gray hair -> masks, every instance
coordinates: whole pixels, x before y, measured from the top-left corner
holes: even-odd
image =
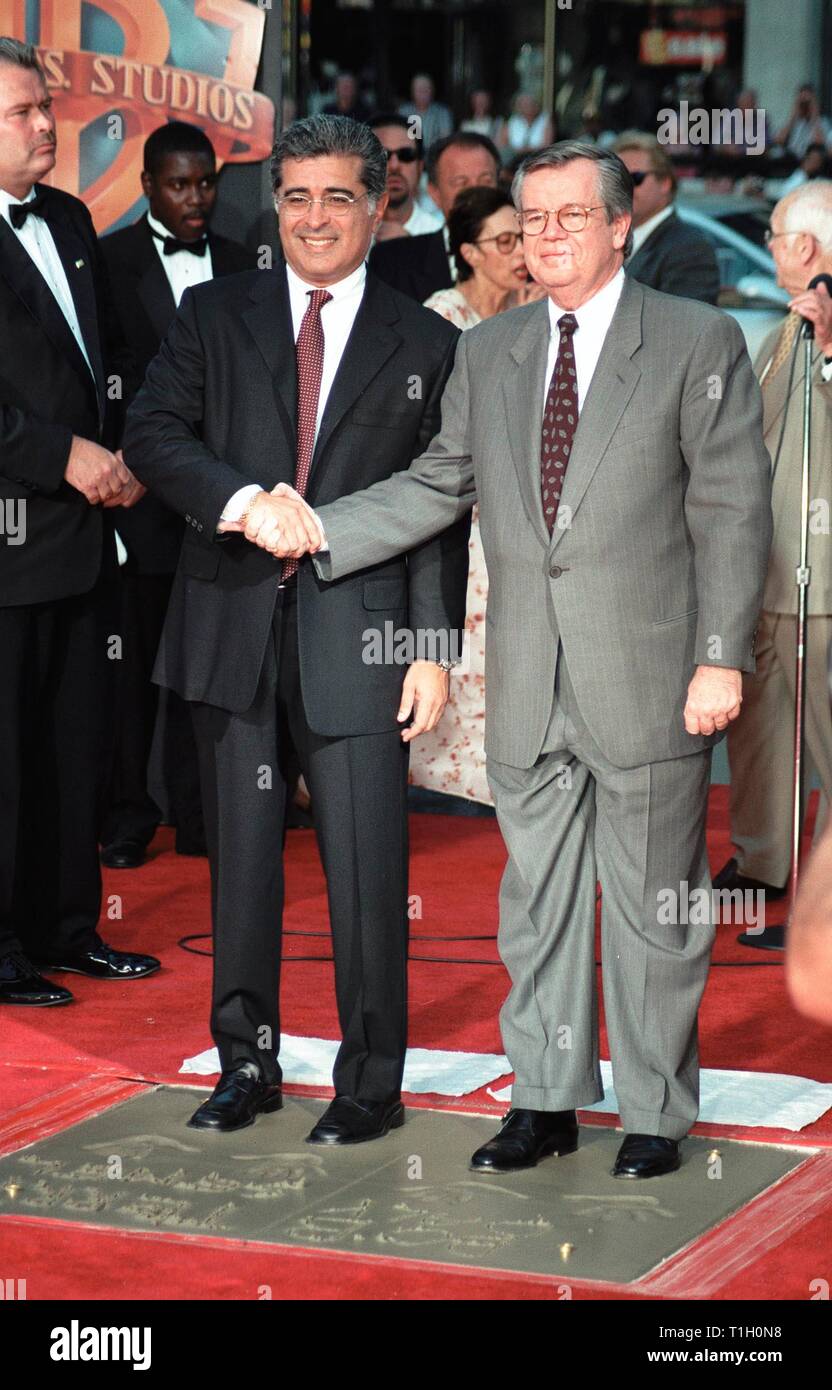
[[[782,200],[783,230],[789,232],[805,232],[814,236],[824,254],[832,253],[832,181],[825,179],[816,179],[799,186]]]
[[[274,145],[271,158],[271,172],[273,191],[278,190],[282,180],[282,166],[285,159],[306,159],[330,155],[346,155],[358,157],[362,162],[360,181],[366,186],[370,208],[386,190],[387,166],[387,154],[374,132],[365,124],[345,116],[320,114],[295,121],[279,134]]]
[[[45,83],[45,76],[34,46],[9,36],[0,36],[0,62],[9,64],[37,71]]]
[[[633,200],[633,185],[632,176],[618,155],[607,149],[580,140],[563,140],[532,154],[523,161],[515,174],[511,187],[511,194],[515,207],[519,210],[524,178],[527,174],[541,169],[562,167],[578,159],[585,159],[598,164],[598,191],[609,222],[622,215],[632,216]],[[625,260],[632,250],[633,236],[631,226],[623,250]]]

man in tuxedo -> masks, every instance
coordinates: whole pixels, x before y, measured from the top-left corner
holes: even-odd
[[[750,672],[771,531],[768,456],[762,439],[760,395],[740,331],[728,315],[657,293],[622,274],[631,231],[632,181],[617,155],[581,142],[561,142],[526,159],[512,188],[529,268],[548,299],[495,316],[463,334],[442,404],[442,429],[411,469],[319,509],[319,573],[335,583],[426,539],[459,518],[476,498],[489,581],[485,735],[488,775],[509,857],[501,891],[499,943],[513,985],[501,1015],[504,1045],[515,1074],[512,1108],[500,1132],[472,1156],[477,1171],[509,1172],[578,1146],[576,1110],[601,1099],[595,960],[596,879],[601,882],[604,1002],[617,1097],[625,1135],[613,1171],[621,1178],[651,1178],[679,1167],[679,1145],[698,1112],[697,1016],[713,934],[705,823],[712,746],[740,710],[743,671]],[[277,499],[285,518],[310,513],[287,490]]]
[[[241,246],[209,230],[217,194],[217,175],[214,147],[202,130],[182,122],[170,122],[152,133],[144,145],[142,188],[150,208],[137,222],[102,239],[101,248],[109,272],[115,306],[125,338],[133,351],[142,379],[170,324],[186,287],[254,267],[254,257]],[[118,532],[127,550],[126,562],[121,566],[123,659],[119,670],[114,768],[107,813],[102,828],[102,862],[120,869],[141,866],[160,819],[160,809],[148,792],[148,764],[157,715],[158,691],[150,680],[184,530],[182,518],[148,494],[119,522]],[[171,691],[165,707],[164,767],[178,854],[206,853],[196,750],[189,708]]]
[[[116,578],[115,542],[105,509],[130,507],[143,491],[113,448],[118,442],[120,399],[131,389],[131,362],[118,333],[91,217],[78,199],[37,182],[55,165],[56,131],[50,96],[34,49],[9,37],[0,40],[0,518],[0,762],[4,787],[0,805],[0,1003],[47,1006],[71,1001],[72,994],[43,976],[41,970],[70,971],[106,980],[138,978],[159,968],[156,958],[112,949],[97,934],[101,895],[98,837],[110,742],[113,613],[109,601]]]
[[[392,287],[423,303],[437,290],[450,287],[456,281],[456,267],[450,248],[447,221],[438,230],[409,238],[399,237],[379,242],[373,247],[369,262],[370,269]],[[464,188],[478,185],[496,187],[500,162],[499,153],[490,138],[475,132],[458,132],[436,142],[428,150],[425,163],[429,193],[446,220],[459,192]]]
[[[680,219],[674,209],[677,181],[673,164],[655,136],[637,131],[621,135],[613,148],[630,172],[633,180],[633,250],[625,265],[626,273],[641,283],[663,292],[716,304],[720,288],[720,276],[716,254],[710,242],[699,230]]]
[[[233,1131],[281,1104],[278,997],[283,893],[281,843],[286,797],[285,753],[291,736],[311,793],[328,890],[342,1041],[334,1069],[335,1099],[309,1136],[312,1142],[346,1144],[375,1139],[402,1123],[401,1090],[407,1023],[407,744],[438,721],[447,697],[452,632],[463,628],[468,559],[466,524],[333,586],[318,579],[310,562],[280,564],[268,550],[278,539],[276,485],[293,482],[315,502],[327,502],[406,467],[438,428],[440,396],[455,353],[458,331],[367,273],[364,259],[386,203],[384,150],[367,126],[343,117],[322,115],[293,123],[278,138],[271,163],[284,264],[190,290],[128,416],[125,455],[149,488],[186,519],[186,532],[160,649],[155,679],[193,703],[212,878],[214,977],[212,1028],[223,1068],[219,1084],[189,1122],[196,1127]],[[406,673],[391,652],[376,662],[372,639],[391,632],[414,644]],[[289,526],[297,554],[315,532]],[[437,633],[441,651],[419,640]]]

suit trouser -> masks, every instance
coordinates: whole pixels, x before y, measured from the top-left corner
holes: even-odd
[[[90,592],[45,603],[0,608],[0,952],[21,946],[33,955],[87,950],[99,941],[96,929],[101,905],[101,877],[98,852],[98,836],[111,749],[113,664],[108,658],[108,639],[114,628],[110,578],[102,578]]]
[[[785,885],[790,869],[792,837],[796,642],[796,615],[762,612],[758,628],[755,674],[744,676],[743,702],[739,718],[729,726],[727,743],[731,777],[731,838],[737,849],[739,872],[779,888]],[[832,634],[832,616],[809,616],[807,626],[805,748],[806,761],[817,770],[827,801],[832,797],[832,717],[826,658]],[[804,777],[804,795],[808,794],[809,773]]]
[[[342,1041],[332,1074],[336,1092],[366,1099],[383,1100],[400,1092],[407,1038],[407,748],[398,732],[328,739],[309,728],[300,687],[296,590],[280,590],[256,702],[242,715],[199,704],[193,706],[211,871],[214,962],[211,1026],[223,1070],[253,1059],[269,1081],[279,1081],[279,990],[284,883],[282,849],[286,802],[286,767],[289,739],[295,744],[314,805],[317,836],[326,877],[335,970],[335,985]],[[341,676],[333,670],[333,691]]]
[[[120,574],[123,654],[117,670],[116,725],[112,778],[101,836],[104,845],[128,839],[148,846],[161,820],[161,811],[148,791],[148,767],[161,694],[151,679],[173,581],[173,574],[149,575],[128,573],[123,568]],[[199,788],[198,762],[189,706],[175,692],[167,691],[164,748],[164,773],[169,793],[171,817],[184,844],[200,846],[204,836]]]
[[[705,828],[711,750],[630,769],[616,768],[604,757],[581,720],[561,652],[554,709],[542,752],[533,767],[519,770],[489,759],[487,771],[509,856],[500,892],[499,949],[513,982],[501,1014],[502,1040],[516,1077],[511,1102],[521,1108],[555,1111],[584,1107],[601,1099],[595,954],[596,877],[602,888],[602,945],[604,1004],[616,1092],[624,1130],[681,1139],[698,1117],[697,1012],[706,981],[714,931],[709,907],[703,925],[684,923],[684,911],[667,911],[669,889],[680,904],[696,889],[710,890]]]

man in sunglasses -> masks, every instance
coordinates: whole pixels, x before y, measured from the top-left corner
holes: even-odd
[[[621,136],[613,147],[631,174],[633,181],[633,250],[626,263],[625,270],[628,275],[646,285],[665,293],[716,304],[721,286],[716,252],[703,234],[680,219],[675,212],[676,174],[671,161],[654,136],[637,132],[629,132]]]
[[[436,232],[442,225],[442,214],[436,207],[431,214],[418,202],[418,191],[424,165],[421,141],[412,136],[408,119],[394,112],[388,113],[380,112],[370,120],[369,125],[387,153],[387,182],[388,204],[375,237],[376,243],[400,236],[415,236]]]

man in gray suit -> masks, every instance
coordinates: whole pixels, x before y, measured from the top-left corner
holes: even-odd
[[[832,302],[825,286],[807,288],[816,275],[832,273],[832,181],[815,179],[782,198],[772,212],[769,245],[777,266],[778,283],[791,293],[790,313],[764,341],[753,366],[762,386],[764,438],[773,460],[772,493],[774,532],[760,618],[756,674],[748,683],[743,718],[730,732],[727,742],[731,773],[731,837],[737,851],[714,879],[716,889],[765,890],[769,899],[785,895],[791,857],[797,620],[796,569],[799,561],[803,432],[804,346],[798,335],[805,317],[815,324],[811,434],[808,619],[806,647],[807,679],[805,722],[806,754],[818,775],[827,802],[832,804],[832,713],[827,676],[827,656],[832,640],[832,549],[829,512],[832,499]]]
[[[622,266],[630,239],[632,180],[618,156],[593,146],[565,141],[529,157],[515,177],[514,193],[529,269],[548,299],[495,317],[463,334],[442,402],[442,429],[409,470],[320,509],[319,575],[333,582],[433,536],[477,501],[489,581],[486,669],[488,773],[509,857],[501,890],[499,944],[513,984],[501,1016],[504,1044],[514,1071],[513,1105],[498,1135],[473,1155],[474,1169],[498,1172],[533,1166],[544,1155],[570,1153],[577,1145],[576,1109],[601,1099],[594,937],[596,877],[603,891],[604,997],[617,1096],[625,1135],[613,1172],[644,1179],[679,1167],[679,1144],[698,1114],[697,1014],[714,934],[704,828],[712,747],[741,709],[743,671],[754,671],[754,639],[770,542],[769,461],[762,438],[760,395],[739,329],[712,307],[665,296],[624,277]],[[283,547],[303,547],[301,503],[284,488]]]

